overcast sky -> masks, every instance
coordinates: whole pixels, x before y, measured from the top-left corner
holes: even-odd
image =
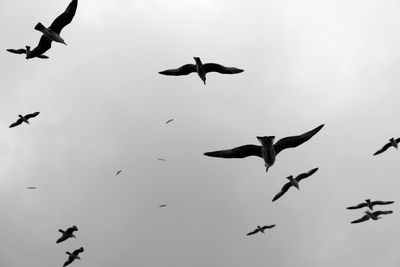
[[[344,207],[362,202],[365,198],[399,201],[399,152],[392,148],[378,156],[371,156],[391,138],[400,136],[399,111],[400,83],[398,76],[400,65],[400,5],[399,1],[343,0],[330,1],[312,0],[259,1],[223,0],[79,0],[75,19],[60,33],[68,45],[53,43],[47,60],[29,59],[9,53],[5,49],[37,46],[41,33],[32,29],[40,20],[46,27],[69,5],[69,0],[0,0],[0,89],[0,230],[0,266],[62,266],[68,256],[64,253],[83,246],[82,260],[70,264],[77,267],[136,266],[144,267],[265,266],[285,267],[400,266],[399,218],[397,204],[382,209],[395,211],[381,220],[352,225],[351,221],[362,217],[363,210],[348,211]],[[300,147],[282,152],[267,173],[261,158],[220,159],[203,156],[204,152],[257,143],[256,136],[275,135],[277,140],[313,129],[322,123],[326,126],[309,141]],[[243,73],[232,75],[208,74],[206,87],[196,74],[177,77],[158,75],[159,71],[194,62],[193,56],[199,56],[204,63],[213,62],[245,69]],[[286,181],[285,177],[307,171],[318,166],[318,172],[300,184],[301,190],[292,189],[276,202],[270,202]],[[78,226],[77,238],[55,244],[60,235],[57,229]],[[37,111],[41,113],[28,124],[7,128],[18,116]],[[256,225],[277,224],[265,234],[246,236]],[[37,190],[28,190],[26,186],[36,186]],[[176,120],[165,125],[170,117]]]

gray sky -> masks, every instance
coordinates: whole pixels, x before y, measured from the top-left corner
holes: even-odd
[[[61,266],[67,258],[66,252],[83,246],[82,260],[70,264],[77,267],[134,266],[194,266],[283,266],[400,266],[397,203],[390,207],[395,212],[380,221],[351,225],[350,221],[362,217],[362,211],[349,211],[344,208],[367,198],[398,201],[400,154],[392,148],[382,155],[372,156],[390,137],[400,137],[398,119],[400,36],[400,5],[398,1],[343,0],[333,1],[145,0],[126,1],[80,0],[74,21],[61,32],[68,46],[56,43],[47,53],[49,60],[32,59],[26,62],[24,56],[7,53],[5,49],[37,45],[41,34],[32,28],[40,21],[47,26],[68,6],[69,1],[28,1],[0,0],[0,28],[2,39],[0,46],[0,123],[3,129],[0,133],[0,265],[9,267],[32,266]],[[300,147],[282,152],[267,174],[260,158],[228,160],[205,157],[203,152],[257,143],[256,136],[273,134],[278,139],[310,130],[322,123],[327,124],[316,136]],[[243,73],[235,75],[208,74],[206,87],[196,74],[179,77],[162,76],[156,72],[194,62],[192,56],[199,56],[203,62],[215,62],[244,69]],[[320,171],[301,183],[301,191],[292,189],[275,203],[270,201],[286,181],[285,177],[307,171],[318,166]],[[58,229],[78,225],[77,238],[57,245]],[[30,124],[8,129],[18,115],[41,111]],[[265,235],[245,236],[258,225],[277,224]],[[176,120],[168,125],[163,123],[171,117]],[[38,190],[27,190],[26,186],[37,186]],[[169,205],[161,210],[157,207],[162,203]]]

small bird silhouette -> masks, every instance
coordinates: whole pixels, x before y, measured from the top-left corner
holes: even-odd
[[[262,227],[258,226],[257,227],[254,231],[248,233],[247,236],[255,234],[259,232],[264,233],[265,233],[264,230],[269,229],[275,227],[275,225],[267,225]]]
[[[28,123],[26,124],[30,124],[29,121],[29,119],[37,116],[41,112],[33,112],[35,113],[28,114],[24,116],[20,115],[18,115],[19,117],[19,119],[15,122],[8,127],[11,128],[19,125],[23,122]]]
[[[81,259],[79,256],[79,253],[81,253],[85,250],[84,249],[83,247],[80,248],[76,250],[72,252],[74,253],[71,253],[67,251],[67,252],[65,253],[69,255],[68,260],[64,263],[63,267],[67,266],[68,265],[74,261],[76,259],[82,260]]]
[[[168,206],[165,204],[161,204],[159,207],[160,208]]]
[[[385,151],[390,147],[392,146],[396,148],[397,150],[398,148],[398,143],[400,142],[400,138],[394,139],[395,138],[391,138],[388,143],[384,145],[381,149],[374,153],[373,155],[377,155],[384,152]]]
[[[347,209],[357,209],[365,207],[367,207],[371,210],[373,210],[373,206],[378,205],[387,205],[392,204],[395,202],[393,201],[371,201],[370,199],[366,199],[364,203],[361,203],[357,205],[353,206],[347,207]]]
[[[75,231],[78,231],[78,229],[75,225],[71,227],[64,231],[65,230],[59,229],[58,231],[62,233],[62,236],[55,242],[58,243],[62,242],[70,238],[76,238],[76,236],[74,234]]]
[[[369,219],[376,220],[381,219],[380,215],[385,215],[393,213],[393,211],[378,211],[372,212],[368,210],[364,212],[367,214],[365,215],[359,219],[355,220],[351,222],[352,224],[357,223],[358,223],[369,220]]]
[[[37,188],[33,186],[29,186],[29,187],[26,188],[28,189],[35,189]]]
[[[118,170],[115,175],[119,175],[122,171],[123,170]]]
[[[26,49],[20,48],[22,49],[7,49],[8,52],[16,54],[23,54],[27,55],[30,54],[31,50],[30,51],[30,46],[26,46]],[[48,59],[49,57],[45,55],[37,55],[36,57],[43,59]]]
[[[166,121],[165,124],[167,124],[173,121],[174,121],[174,119],[170,119]]]

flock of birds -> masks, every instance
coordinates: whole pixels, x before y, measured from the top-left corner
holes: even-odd
[[[276,156],[282,151],[289,148],[295,148],[308,141],[322,129],[324,125],[323,124],[305,133],[295,136],[285,137],[274,143],[275,136],[257,136],[257,139],[261,145],[248,144],[230,149],[208,152],[204,153],[205,156],[221,158],[245,158],[251,156],[256,156],[262,158],[267,172],[269,168],[273,166],[276,160]],[[66,44],[60,34],[63,28],[71,22],[76,12],[78,0],[72,0],[64,12],[56,18],[50,26],[46,28],[40,21],[34,28],[42,33],[39,43],[32,51],[28,45],[23,49],[7,49],[8,52],[19,54],[25,54],[26,59],[37,58],[46,59],[49,57],[43,54],[50,49],[52,41],[56,42]],[[163,75],[176,76],[186,75],[196,72],[205,85],[207,72],[217,72],[223,74],[236,74],[244,71],[234,67],[226,67],[222,65],[214,63],[207,63],[203,64],[199,57],[194,57],[195,64],[187,64],[175,69],[169,69],[158,73]],[[394,201],[372,201],[368,199],[364,202],[354,206],[346,207],[350,210],[363,208],[367,208],[364,216],[351,222],[352,224],[363,222],[370,219],[377,220],[382,218],[378,216],[392,214],[394,211],[374,211],[373,207],[377,205],[388,205],[394,203]],[[281,198],[292,186],[300,190],[299,182],[309,177],[318,171],[318,168],[314,168],[309,171],[298,175],[295,178],[291,175],[287,177],[288,181],[276,195],[272,200],[273,202]],[[60,243],[70,238],[76,238],[74,232],[79,230],[75,225],[66,230],[58,229],[63,234],[55,243]],[[29,124],[29,120],[39,115],[39,111],[33,113],[19,116],[18,120],[8,127],[12,128],[24,123]],[[67,266],[75,260],[80,259],[79,254],[83,252],[85,248],[81,247],[71,253],[67,251],[68,258],[63,266]],[[391,138],[387,144],[386,144],[372,155],[377,155],[382,153],[392,146],[398,149],[398,145],[400,138],[395,139]],[[275,225],[259,226],[247,234],[249,236],[275,227]],[[171,123],[175,119],[168,119],[165,124]],[[122,170],[118,170],[115,175],[121,174]],[[160,204],[160,208],[168,206],[165,204]],[[159,157],[158,161],[167,161]],[[32,186],[27,189],[37,189]]]

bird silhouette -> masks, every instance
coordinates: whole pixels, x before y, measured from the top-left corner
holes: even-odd
[[[79,253],[81,253],[85,250],[84,249],[83,247],[79,247],[81,248],[77,249],[71,253],[67,251],[67,252],[65,253],[69,255],[68,260],[64,263],[63,267],[67,266],[68,265],[74,261],[76,259],[82,260],[81,259],[79,256]]]
[[[24,116],[23,116],[19,114],[19,119],[15,122],[10,125],[9,128],[11,128],[19,125],[23,122],[28,123],[26,124],[30,124],[29,121],[30,118],[33,118],[37,116],[41,112],[33,112],[35,113],[28,114]]]
[[[76,236],[74,234],[75,231],[78,231],[78,229],[75,225],[71,227],[64,231],[65,230],[59,229],[58,231],[62,233],[62,235],[56,242],[56,243],[60,243],[70,238],[76,238]]]
[[[268,225],[264,226],[261,226],[263,227],[257,226],[257,228],[253,231],[248,233],[247,236],[255,234],[259,232],[264,233],[265,233],[264,230],[269,229],[275,227],[275,225]]]
[[[16,54],[23,54],[27,55],[31,53],[30,46],[26,46],[26,49],[20,48],[22,49],[7,49],[8,52]],[[41,55],[43,54],[35,56],[42,59],[48,59],[49,57],[45,55]]]
[[[398,143],[400,142],[400,138],[396,138],[398,139],[391,138],[387,144],[386,144],[380,149],[373,154],[373,155],[377,155],[382,153],[388,149],[388,148],[392,146],[396,148],[397,150],[398,148]]]
[[[369,220],[369,219],[376,220],[381,219],[380,215],[385,215],[393,213],[393,211],[378,211],[372,212],[368,210],[366,212],[365,210],[365,215],[359,219],[355,220],[351,222],[353,224],[358,223]]]
[[[395,202],[393,201],[371,201],[370,199],[366,199],[364,203],[361,203],[357,205],[353,206],[350,206],[346,208],[349,209],[357,209],[365,207],[367,207],[371,210],[373,210],[373,206],[378,205],[387,205],[392,204]]]

